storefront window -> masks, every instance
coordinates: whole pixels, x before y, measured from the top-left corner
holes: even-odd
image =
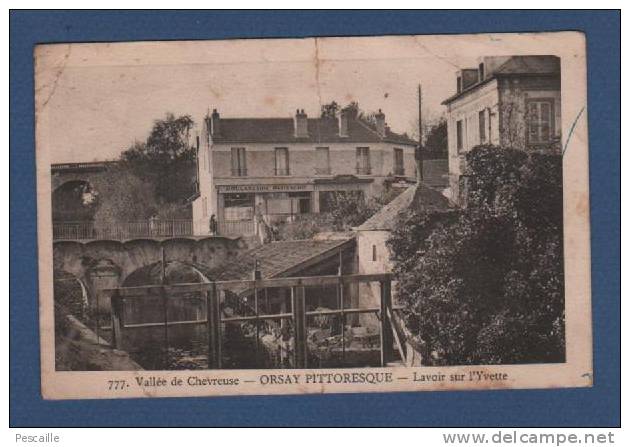
[[[254,215],[254,194],[224,194],[224,220],[229,221],[252,220]]]

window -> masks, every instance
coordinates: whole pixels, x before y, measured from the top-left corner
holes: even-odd
[[[460,151],[463,149],[463,124],[462,120],[458,120],[456,123],[456,134],[457,150]]]
[[[235,147],[231,149],[231,164],[232,176],[247,176],[246,159],[246,152],[245,148],[241,147]]]
[[[480,82],[484,80],[484,74],[485,76],[484,69],[484,64],[482,63],[480,63],[478,67],[479,80]]]
[[[357,174],[367,175],[371,174],[370,158],[369,147],[357,147],[356,151],[357,161]]]
[[[372,261],[375,262],[377,261],[377,249],[376,245],[373,245],[372,248]]]
[[[315,170],[317,175],[328,175],[331,173],[330,164],[330,155],[328,147],[317,147],[316,152],[317,164]]]
[[[457,93],[461,93],[462,89],[462,78],[463,77],[459,76],[457,78]]]
[[[404,165],[404,154],[402,149],[398,148],[394,148],[394,175],[403,175],[405,174]]]
[[[224,194],[224,217],[225,221],[233,221],[252,220],[254,213],[254,195],[246,193],[241,194],[237,193],[231,193],[229,194]]]
[[[288,148],[275,148],[275,176],[285,176],[289,175],[289,161]]]
[[[527,104],[527,139],[529,144],[546,144],[552,141],[554,130],[554,103],[552,99],[545,99],[541,100],[530,100]]]
[[[478,115],[479,119],[478,118],[479,124],[479,143],[483,145],[486,141],[486,133],[485,114],[485,110],[481,110]]]

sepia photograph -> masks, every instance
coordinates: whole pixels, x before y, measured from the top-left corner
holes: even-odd
[[[58,398],[564,387],[592,386],[589,255],[588,144],[586,125],[586,66],[584,36],[578,32],[68,44],[38,45],[35,49],[36,137],[43,396]]]

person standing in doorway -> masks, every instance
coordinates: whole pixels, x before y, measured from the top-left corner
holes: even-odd
[[[210,234],[214,236],[217,234],[217,223],[216,218],[214,214],[212,214],[210,218],[209,224]]]

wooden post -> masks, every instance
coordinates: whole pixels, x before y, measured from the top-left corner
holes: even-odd
[[[122,350],[123,348],[122,330],[123,326],[123,304],[122,299],[119,294],[117,289],[111,297],[111,303],[110,307],[111,315],[112,326],[113,346],[117,349]]]
[[[255,317],[256,315],[255,324],[256,325],[255,330],[256,341],[255,348],[255,362],[258,367],[259,363],[260,341],[260,325],[259,314],[260,316],[259,307],[259,291],[258,287],[254,287],[254,297]],[[262,274],[259,268],[259,264],[258,259],[256,259],[253,274],[253,280],[258,280],[262,279]]]
[[[393,335],[390,317],[391,313],[391,280],[380,281],[381,287],[380,319],[381,327],[381,332],[380,336],[381,346],[381,366],[386,366],[388,362],[392,360],[393,340]]]
[[[291,290],[292,305],[294,325],[294,332],[295,364],[296,368],[307,368],[307,357],[306,353],[307,349],[306,342],[306,322],[305,307],[304,286],[293,286]]]
[[[422,88],[420,83],[418,86],[418,120],[419,140],[418,151],[416,159],[417,166],[418,172],[418,180],[421,181],[423,180],[423,163],[424,159],[423,148],[423,137],[422,114]]]
[[[213,281],[211,289],[207,291],[207,305],[206,303],[207,313],[208,341],[208,369],[221,369],[221,351],[220,312],[218,291],[215,283]]]
[[[340,315],[341,325],[341,336],[342,352],[342,356],[341,360],[343,365],[345,365],[346,347],[345,330],[345,326],[346,318],[344,309],[345,309],[344,285],[342,280],[340,279],[338,285],[339,304],[341,311]],[[339,278],[341,278],[343,274],[343,255],[342,250],[339,250],[339,263],[338,274]]]

